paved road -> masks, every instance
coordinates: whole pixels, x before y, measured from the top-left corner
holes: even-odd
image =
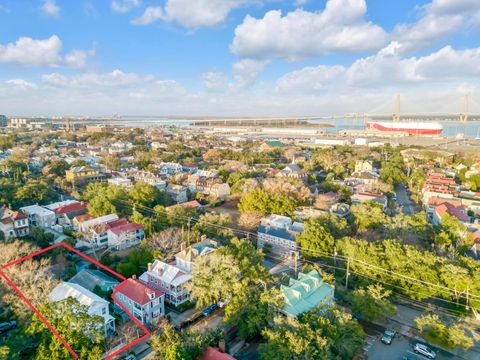
[[[367,340],[367,358],[370,360],[401,360],[408,355],[413,359],[426,360],[427,358],[420,355],[416,355],[413,351],[413,347],[417,341],[402,335],[396,335],[391,345],[386,345],[381,342],[381,335],[380,333],[374,336],[369,336]],[[455,356],[445,352],[430,345],[426,345],[436,352],[437,355],[435,360],[447,360],[455,359]]]
[[[415,203],[411,200],[409,194],[407,193],[406,186],[405,187],[403,183],[399,185],[395,186],[395,191],[397,199],[397,203],[400,207],[402,211],[405,215],[412,215],[416,213],[417,211]]]

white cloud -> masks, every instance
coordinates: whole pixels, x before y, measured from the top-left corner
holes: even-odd
[[[255,82],[258,75],[264,68],[268,65],[269,61],[261,61],[250,59],[244,59],[234,63],[232,67],[233,76],[236,83],[234,86],[242,89],[251,86]]]
[[[159,6],[150,6],[145,9],[145,10],[143,14],[139,17],[133,20],[132,19],[132,24],[137,25],[148,25],[154,22],[163,18],[164,16],[163,9]]]
[[[411,24],[400,24],[396,26],[393,32],[392,37],[403,44],[402,51],[408,52],[424,48],[433,44],[440,39],[456,32],[479,26],[480,12],[480,2],[477,0],[432,0],[432,2],[420,8],[420,18],[415,22]]]
[[[147,7],[142,15],[131,22],[136,25],[147,25],[159,20],[175,22],[187,28],[212,27],[224,23],[231,11],[243,5],[251,3],[261,3],[267,0],[175,0],[167,0],[165,7],[155,6]]]
[[[273,10],[266,13],[262,19],[257,19],[247,15],[242,23],[235,30],[235,36],[231,45],[231,49],[235,54],[248,57],[283,57],[291,59],[296,59],[309,56],[318,56],[331,53],[344,52],[354,52],[378,49],[386,43],[388,36],[381,27],[364,20],[367,9],[365,0],[328,0],[325,9],[319,12],[311,12],[300,9],[290,12],[283,16],[280,10]]]
[[[111,3],[111,7],[114,12],[121,13],[126,13],[135,8],[141,5],[142,1],[140,0],[113,0]]]
[[[23,79],[13,79],[5,81],[6,84],[11,86],[17,89],[24,90],[32,90],[37,89],[37,85],[33,83],[27,81]]]
[[[69,67],[76,68],[81,68],[85,67],[86,64],[89,57],[91,57],[95,55],[95,51],[93,50],[86,51],[75,49],[65,55],[64,60],[65,65]]]
[[[402,84],[416,82],[429,82],[462,81],[462,79],[470,79],[480,77],[480,48],[461,50],[456,50],[448,46],[441,49],[428,55],[420,57],[402,57],[401,44],[393,42],[374,55],[356,60],[350,67],[346,73],[347,79],[347,83],[354,86],[381,86],[387,83],[394,84]]]
[[[65,66],[75,68],[83,68],[86,64],[88,58],[95,55],[95,50],[89,50],[87,51],[75,49],[71,51],[62,57],[61,51],[63,46],[62,42],[57,35],[53,35],[49,38],[45,39],[33,39],[29,37],[21,37],[14,43],[9,43],[4,45],[0,44],[0,63],[19,65],[27,67],[56,67]]]
[[[213,92],[217,91],[221,91],[225,90],[228,86],[228,77],[225,73],[221,72],[210,71],[205,73],[204,73],[200,76],[206,89]]]
[[[14,43],[9,43],[5,45],[0,45],[0,63],[7,63],[28,66],[56,66],[60,61],[60,52],[62,48],[62,43],[59,37],[53,34],[50,38],[43,40],[37,40],[27,37],[21,37]]]
[[[305,68],[287,73],[277,80],[275,87],[275,91],[281,93],[302,93],[315,92],[324,89],[326,85],[330,85],[331,82],[344,74],[346,70],[345,67],[337,65],[331,66],[320,65],[315,67],[305,67]]]
[[[124,86],[154,81],[154,77],[150,75],[143,76],[133,73],[125,73],[117,69],[111,72],[102,74],[96,73],[88,73],[72,76],[68,76],[58,73],[45,74],[42,76],[42,80],[46,85],[69,87],[79,88],[98,87],[107,87]]]
[[[58,18],[60,15],[60,7],[57,5],[55,0],[44,0],[43,4],[41,7],[42,12],[46,15],[51,17]]]

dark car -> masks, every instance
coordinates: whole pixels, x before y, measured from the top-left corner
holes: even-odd
[[[209,315],[218,308],[218,305],[216,304],[214,304],[205,309],[202,313],[204,316],[208,316]]]
[[[16,328],[17,324],[16,321],[10,321],[6,322],[0,323],[0,333],[4,333],[9,331],[15,328]]]
[[[389,345],[391,344],[396,333],[395,331],[391,330],[385,330],[381,339],[382,343]]]

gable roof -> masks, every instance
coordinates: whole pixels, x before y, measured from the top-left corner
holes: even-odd
[[[55,208],[53,211],[56,215],[68,214],[69,213],[82,211],[86,211],[87,209],[87,203],[83,202],[76,202],[69,204]]]
[[[70,279],[69,282],[77,284],[91,291],[97,286],[108,285],[112,286],[120,283],[119,281],[112,277],[98,270],[83,269]]]
[[[123,233],[135,231],[141,229],[145,228],[144,227],[143,225],[135,223],[129,223],[131,222],[123,224],[113,227],[112,227],[108,230],[110,231],[117,235],[119,235]]]
[[[171,285],[176,286],[183,284],[191,279],[191,275],[186,273],[179,268],[173,265],[163,262],[159,260],[155,260],[152,266],[152,271],[149,271],[143,274],[141,278],[143,278],[145,274],[155,277],[166,283]]]
[[[109,302],[95,294],[89,290],[75,283],[67,282],[62,282],[56,286],[48,296],[50,300],[55,302],[63,300],[67,298],[71,297],[79,301],[83,305],[93,308],[108,305]]]
[[[153,294],[155,299],[160,297],[164,294],[162,292],[151,288],[142,282],[131,278],[125,281],[119,288],[118,293],[120,293],[132,300],[136,303],[140,305],[144,305],[152,301],[151,294]]]
[[[283,311],[288,314],[295,317],[320,305],[331,296],[333,296],[334,287],[328,284],[324,283],[322,278],[316,270],[313,270],[308,273],[300,273],[297,280],[291,278],[288,286],[281,285],[281,295],[285,300]]]
[[[183,260],[191,262],[194,259],[199,256],[207,254],[213,252],[218,246],[218,244],[215,240],[207,239],[194,244],[189,247],[183,250],[176,254],[176,258],[179,258]]]

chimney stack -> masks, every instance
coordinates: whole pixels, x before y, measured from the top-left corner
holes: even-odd
[[[226,353],[226,346],[225,341],[226,340],[222,339],[220,341],[219,339],[218,347],[220,352],[225,353]]]
[[[148,272],[151,272],[152,270],[152,263],[148,263],[147,268]]]
[[[132,276],[133,281],[134,280],[136,280],[136,276],[134,273]]]

